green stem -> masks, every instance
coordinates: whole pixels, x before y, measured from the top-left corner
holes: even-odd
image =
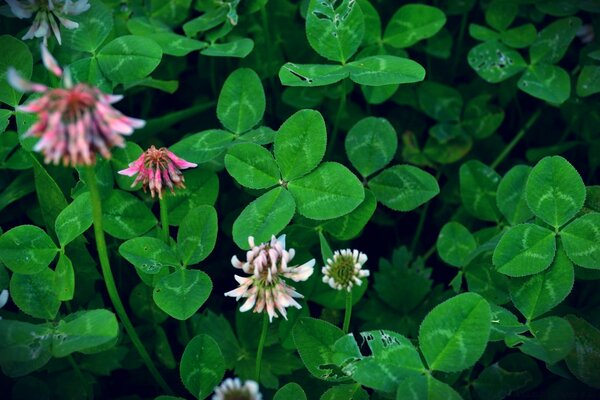
[[[458,63],[460,56],[461,47],[463,42],[467,24],[468,20],[468,12],[463,14],[461,19],[458,37],[456,44],[456,49],[453,51],[455,52],[452,66],[451,75],[453,77],[455,76]]]
[[[268,330],[268,326],[269,322],[268,315],[265,311],[263,314],[263,324],[256,357],[255,374],[255,380],[257,383],[260,382],[260,372],[263,350]]]
[[[428,210],[429,206],[431,202],[427,202],[424,206],[421,212],[416,231],[413,237],[413,239],[411,245],[411,253],[414,255],[415,250],[421,235]]]
[[[512,140],[504,149],[498,157],[494,160],[490,166],[494,170],[508,155],[512,150],[524,136],[529,129],[537,120],[540,117],[542,109],[540,108],[533,113],[525,124],[515,136]]]
[[[166,202],[165,198],[160,198],[159,201],[160,212],[161,226],[161,240],[165,241],[166,244],[169,245],[169,224],[168,211]]]
[[[436,249],[436,244],[434,243],[425,254],[423,257],[423,261],[426,261],[435,253]]]
[[[328,144],[326,158],[330,155],[333,150],[338,133],[339,128],[339,124],[342,112],[346,104],[346,91],[340,98],[339,106],[335,118],[329,143]]]
[[[345,312],[343,324],[343,330],[344,334],[347,334],[349,330],[350,320],[351,320],[352,306],[352,292],[347,290],[346,297]]]
[[[99,260],[107,291],[115,310],[134,346],[140,355],[144,363],[156,381],[164,392],[172,395],[173,392],[161,375],[151,359],[128,316],[118,293],[114,278],[111,270],[105,238],[102,223],[102,209],[100,193],[96,180],[94,166],[86,167],[86,172],[87,176],[86,183],[89,189],[92,209],[94,231]]]

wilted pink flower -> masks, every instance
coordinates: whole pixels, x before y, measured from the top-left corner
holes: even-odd
[[[241,262],[236,256],[232,256],[232,265],[236,268],[241,269],[251,276],[245,277],[235,275],[235,279],[240,285],[237,289],[227,292],[225,296],[235,297],[238,301],[241,297],[248,298],[239,310],[244,312],[254,308],[254,312],[259,313],[266,309],[270,321],[278,316],[275,311],[276,308],[282,316],[287,319],[286,307],[293,306],[297,308],[301,308],[300,304],[296,302],[293,298],[303,298],[301,294],[297,293],[293,287],[287,285],[282,278],[289,278],[296,282],[307,280],[313,274],[314,258],[300,266],[290,266],[289,263],[295,255],[294,249],[285,250],[285,234],[278,238],[272,237],[270,243],[264,243],[256,246],[253,237],[247,238],[251,248],[247,253],[245,262]]]
[[[74,29],[78,27],[78,23],[67,18],[66,16],[73,15],[78,15],[88,10],[91,7],[87,0],[20,0],[6,0],[13,14],[20,19],[30,19],[35,13],[35,17],[32,25],[22,39],[31,39],[35,37],[43,38],[44,44],[53,32],[59,44],[61,44],[61,36],[59,27],[56,20],[62,24],[66,29]]]
[[[371,273],[362,267],[367,260],[367,256],[363,253],[356,250],[346,249],[344,250],[338,250],[334,252],[333,259],[327,259],[327,265],[322,268],[323,277],[322,281],[328,284],[333,288],[339,290],[345,290],[350,291],[354,285],[360,286],[362,282],[361,278],[368,277]]]
[[[250,380],[245,381],[243,386],[239,378],[226,378],[219,386],[214,389],[214,394],[211,400],[262,400],[262,394],[260,393],[258,384],[254,381]]]
[[[132,184],[134,186],[141,181],[145,192],[147,187],[149,187],[153,198],[156,192],[161,199],[164,191],[163,182],[174,194],[174,186],[180,188],[185,188],[183,175],[180,170],[195,167],[197,164],[186,161],[178,157],[173,153],[164,147],[157,150],[153,144],[149,149],[144,152],[137,160],[129,164],[129,168],[120,170],[118,174],[129,176],[138,175]]]
[[[64,78],[64,88],[50,88],[42,84],[34,83],[23,79],[13,67],[8,69],[8,80],[14,88],[23,92],[35,92],[42,93],[41,97],[17,108],[18,110],[37,114],[39,119],[24,135],[42,138],[33,149],[44,154],[46,162],[57,164],[61,159],[65,165],[94,165],[97,151],[106,158],[110,158],[110,148],[114,146],[124,147],[123,135],[130,135],[135,128],[141,128],[146,124],[143,120],[126,117],[110,105],[120,100],[122,96],[105,94],[99,89],[84,83],[73,85],[67,69],[65,74],[44,45],[42,45],[42,59],[47,69],[57,76]]]

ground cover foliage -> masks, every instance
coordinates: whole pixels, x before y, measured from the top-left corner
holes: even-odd
[[[264,399],[584,399],[600,398],[600,46],[593,33],[599,27],[600,4],[592,0],[441,0],[430,2],[378,0],[171,0],[89,0],[90,9],[65,15],[78,26],[55,19],[61,43],[52,26],[37,37],[23,39],[36,16],[15,18],[15,1],[0,8],[0,290],[8,290],[7,304],[0,311],[0,383],[3,398],[25,399],[136,398],[208,398],[227,376],[256,381]],[[126,115],[147,121],[107,155],[98,155],[93,166],[46,163],[31,127],[41,118],[23,106],[44,95],[25,93],[9,83],[11,66],[21,77],[54,88],[83,83],[124,98],[113,106]],[[276,298],[274,312],[246,303],[242,313],[235,298],[222,295],[234,288],[247,252],[262,243],[299,268],[280,268],[279,286],[303,295],[295,304]],[[151,186],[152,195],[123,172],[153,145],[179,157],[186,188],[175,179],[175,192]],[[350,269],[342,271],[335,250],[358,249],[368,260],[355,255]],[[66,72],[58,76],[44,68],[40,43]]]

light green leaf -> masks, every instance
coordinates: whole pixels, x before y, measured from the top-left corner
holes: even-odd
[[[190,211],[202,205],[214,205],[218,195],[219,189],[219,181],[217,175],[213,172],[203,169],[197,168],[185,172],[185,180],[186,190],[178,190],[175,196],[166,196],[166,200],[169,218],[169,224],[177,226],[180,225]]]
[[[474,251],[477,246],[475,238],[468,229],[458,222],[449,222],[444,225],[441,230],[437,239],[436,246],[439,255],[442,260],[451,265],[457,267],[463,267],[468,255]]]
[[[559,156],[546,157],[539,161],[530,173],[526,186],[526,197],[528,205],[534,214],[553,227],[558,228],[570,220],[583,206],[586,193],[583,181],[576,169],[565,159]]]
[[[234,135],[227,131],[215,129],[211,129],[188,136],[171,146],[170,150],[185,160],[199,164],[205,163],[212,160],[224,152],[234,138]]]
[[[120,239],[130,239],[142,235],[152,228],[157,224],[156,218],[148,208],[139,200],[134,196],[126,192],[118,190],[113,190],[103,203],[103,225],[104,231],[110,235]]]
[[[312,110],[300,110],[291,116],[282,124],[275,137],[274,146],[274,154],[284,180],[289,181],[305,175],[314,169],[322,159],[325,153],[327,142],[327,134],[324,120],[322,116],[318,111]]]
[[[248,240],[248,236],[253,236],[258,243],[269,241],[272,235],[276,235],[280,232],[288,225],[295,213],[296,205],[294,199],[290,193],[282,187],[276,187],[258,198],[246,206],[246,207],[234,222],[232,232],[235,243],[241,248],[246,250],[249,249]]]
[[[207,47],[207,43],[170,32],[158,32],[142,35],[155,41],[161,47],[164,54],[181,57],[186,55],[194,51],[203,49]]]
[[[278,390],[274,395],[273,400],[306,400],[307,398],[305,393],[301,386],[293,382],[292,382],[285,385]]]
[[[150,237],[139,237],[128,240],[119,246],[119,254],[141,271],[147,274],[157,274],[162,270],[164,266],[180,266],[179,260],[171,248],[164,241]]]
[[[480,219],[490,221],[498,221],[501,215],[496,204],[496,191],[501,177],[491,168],[484,164],[476,160],[472,160],[463,164],[460,168],[459,174],[460,178],[460,192],[463,204],[468,212]]]
[[[252,143],[240,143],[231,147],[225,157],[225,165],[228,172],[237,182],[246,187],[254,189],[262,189],[271,187],[278,184],[280,179],[280,175],[278,166],[270,151],[259,145]]]
[[[174,272],[164,277],[158,281],[153,291],[153,298],[157,306],[163,311],[173,318],[180,320],[186,320],[196,313],[208,298],[212,289],[212,282],[208,275],[200,270],[186,269],[179,269]]]
[[[474,293],[463,293],[443,302],[431,310],[422,323],[419,330],[419,343],[423,354],[430,368],[437,371],[450,372],[458,372],[471,366],[482,356],[488,342],[491,326],[491,313],[489,304],[485,299]]]
[[[544,64],[537,64],[529,67],[519,80],[517,86],[523,91],[535,97],[549,102],[553,104],[561,104],[569,98],[571,89],[570,78],[567,72],[563,69],[554,65]]]
[[[17,273],[13,274],[10,281],[10,295],[13,302],[26,314],[36,318],[51,320],[55,318],[60,307],[58,287],[56,283],[54,271],[48,268],[45,268],[33,274],[28,275]]]
[[[78,83],[89,83],[107,92],[111,91],[112,85],[101,70],[97,58],[89,57],[81,58],[69,65],[69,70],[71,71],[73,82]]]
[[[600,388],[600,370],[594,366],[600,365],[600,331],[595,327],[582,318],[577,317],[569,314],[566,318],[574,330],[575,336],[575,344],[573,349],[567,356],[565,360],[568,368],[578,379],[588,385],[596,388]]]
[[[343,165],[333,162],[324,162],[313,172],[303,177],[289,182],[288,188],[296,202],[299,213],[308,218],[320,220],[336,218],[351,212],[364,200],[364,189],[358,178]]]
[[[221,57],[229,57],[244,58],[251,53],[254,47],[254,40],[247,38],[241,38],[243,39],[235,40],[230,42],[224,43],[213,43],[208,47],[202,50],[201,54],[206,56]]]
[[[383,168],[392,160],[396,152],[398,143],[397,133],[392,125],[384,118],[368,117],[358,121],[350,130],[346,136],[345,143],[345,147],[348,158],[354,167],[360,172],[362,176],[366,177]]]
[[[21,274],[35,274],[45,269],[55,257],[58,250],[52,240],[43,230],[36,226],[30,225],[22,225],[11,229],[0,236],[0,259],[11,271]]]
[[[52,340],[52,353],[54,357],[64,357],[74,352],[88,350],[111,343],[116,341],[119,332],[117,319],[114,313],[104,309],[96,309],[98,310],[83,311],[77,312],[68,316],[57,324]]]
[[[528,330],[527,326],[519,322],[518,318],[510,311],[493,303],[490,303],[492,314],[492,323],[490,335],[490,341],[503,341],[508,334],[517,334],[522,333]]]
[[[526,184],[531,168],[524,165],[517,165],[509,170],[500,181],[497,190],[496,202],[499,209],[510,224],[514,225],[525,222],[534,215],[527,204],[525,193]]]
[[[343,66],[337,65],[305,64],[297,64],[288,62],[281,67],[279,71],[279,78],[282,85],[290,86],[311,87],[323,86],[330,85],[348,77],[349,73],[348,69]]]
[[[60,243],[63,247],[85,232],[92,224],[93,220],[89,193],[84,193],[79,196],[70,204],[65,208],[61,212],[58,216],[55,223],[55,230]]]
[[[481,25],[470,23],[468,30],[471,37],[479,41],[487,42],[490,41],[494,41],[498,40],[499,36],[498,32]]]
[[[220,93],[217,105],[217,115],[224,127],[237,134],[245,132],[254,127],[262,119],[265,109],[265,96],[263,87],[260,79],[256,73],[252,69],[246,68],[240,68],[231,73],[224,83]]]
[[[184,266],[198,263],[205,259],[212,251],[215,247],[218,228],[218,220],[216,211],[213,206],[206,205],[202,205],[190,211],[181,223],[177,235],[177,250],[180,258]]]
[[[376,198],[370,190],[365,189],[365,197],[362,203],[350,213],[332,220],[327,221],[323,226],[324,229],[338,240],[347,240],[355,238],[367,224],[374,213],[377,206]]]
[[[332,0],[310,0],[306,14],[306,33],[309,44],[318,54],[330,60],[345,63],[356,52],[362,41],[365,29],[363,14],[359,6],[355,1],[349,0],[336,1]]]
[[[571,42],[575,37],[577,32],[582,25],[582,21],[576,17],[570,17],[554,21],[538,33],[537,40],[531,46],[529,50],[530,58],[532,64],[537,64],[543,62],[554,64],[561,60],[566,52]]]
[[[63,45],[68,48],[79,51],[94,53],[106,39],[113,28],[113,11],[100,0],[90,0],[91,9],[78,15],[69,15],[68,19],[76,22],[80,25],[75,29],[62,29],[61,32]]]
[[[569,258],[576,264],[582,267],[594,269],[600,269],[600,213],[588,213],[576,219],[568,225],[559,233],[566,252]]]
[[[548,269],[540,273],[527,277],[511,279],[509,287],[512,301],[516,308],[524,315],[527,320],[531,320],[536,318],[560,304],[568,295],[571,291],[574,281],[574,271],[573,266],[563,250],[559,249],[553,262]]]
[[[162,49],[157,43],[150,39],[137,36],[128,35],[118,37],[103,47],[96,56],[101,69],[106,76],[115,83],[125,83],[135,81],[143,78],[149,74],[157,67],[161,60],[162,56]]]
[[[372,86],[380,86],[398,84],[412,83],[422,81],[425,77],[425,69],[418,63],[410,59],[388,55],[376,55],[367,57],[348,63],[346,67],[349,73],[350,79],[356,83],[361,85]]]
[[[501,82],[522,71],[528,66],[519,52],[509,48],[497,41],[490,41],[478,45],[471,49],[468,54],[468,64],[475,70],[479,76],[488,82],[493,83]]]
[[[7,72],[10,66],[15,68],[22,77],[26,79],[30,79],[32,74],[33,66],[33,58],[29,49],[22,41],[9,35],[2,35],[0,38],[0,47],[2,51],[0,54],[0,102],[4,103],[12,107],[16,107],[22,97],[23,93],[14,89],[9,83],[7,77]]]
[[[509,27],[517,15],[518,11],[518,4],[515,2],[500,0],[493,0],[488,6],[485,11],[485,19],[488,25],[497,30],[502,31]]]
[[[367,392],[358,384],[341,384],[332,387],[323,393],[319,400],[368,400],[369,396]]]
[[[535,27],[532,23],[528,23],[502,32],[501,31],[500,37],[502,41],[508,46],[514,48],[523,48],[528,47],[536,40],[537,36],[537,32]]]
[[[428,173],[416,167],[409,165],[397,165],[386,169],[373,178],[369,182],[369,187],[375,195],[378,201],[390,208],[397,211],[410,211],[425,203],[435,197],[439,192],[439,186],[435,178]]]
[[[446,24],[446,15],[438,8],[421,4],[408,4],[399,8],[392,17],[385,30],[383,40],[388,44],[396,48],[404,48],[409,47],[422,40],[434,36]]]
[[[181,359],[179,369],[182,382],[188,391],[195,397],[199,399],[205,399],[221,381],[225,373],[225,361],[217,343],[209,335],[198,335],[188,342]]]
[[[63,253],[61,253],[55,268],[55,273],[56,283],[59,299],[61,301],[69,301],[73,299],[75,286],[75,274],[71,260]]]
[[[422,375],[418,376],[414,376],[402,381],[397,389],[396,396],[396,400],[462,400],[462,397],[451,387],[449,385],[434,378],[430,375]]]
[[[546,269],[551,264],[556,252],[556,246],[555,233],[538,225],[532,224],[521,224],[513,227],[504,233],[493,253],[493,262],[499,272],[512,277],[520,277],[537,273]]]
[[[154,18],[167,24],[170,26],[178,26],[188,18],[188,14],[192,1],[193,0],[173,0],[165,3],[163,0],[151,0],[150,4],[152,10],[150,15]]]

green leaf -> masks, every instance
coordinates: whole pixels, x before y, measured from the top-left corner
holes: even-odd
[[[502,31],[509,27],[517,15],[518,11],[518,4],[514,2],[501,0],[493,0],[488,6],[485,12],[485,19],[488,25],[497,30]]]
[[[582,97],[586,97],[600,92],[600,66],[594,66],[584,66],[583,67],[577,81],[576,91],[578,96]]]
[[[396,400],[461,400],[462,398],[454,389],[447,384],[436,379],[429,375],[423,375],[419,376],[414,376],[402,381],[397,389],[396,396]]]
[[[177,226],[180,225],[190,211],[202,205],[214,205],[218,195],[219,189],[219,181],[217,175],[213,172],[197,168],[185,172],[185,178],[186,190],[179,190],[175,196],[166,196],[166,200],[169,218],[169,224]]]
[[[161,47],[164,54],[181,57],[186,55],[194,51],[203,49],[207,47],[207,43],[170,32],[157,32],[141,35],[142,36],[147,37],[153,40]]]
[[[566,318],[574,330],[575,336],[575,344],[572,350],[567,356],[565,360],[568,368],[578,379],[588,385],[596,388],[600,388],[600,370],[594,366],[600,365],[600,331],[595,327],[583,319],[569,314]]]
[[[392,160],[397,150],[398,140],[396,131],[386,118],[367,117],[360,120],[352,127],[346,136],[345,143],[345,147],[348,158],[354,167],[360,172],[362,176],[366,177],[383,168]]]
[[[325,153],[327,142],[327,134],[324,120],[322,116],[318,111],[312,110],[300,110],[291,116],[283,123],[275,136],[274,147],[274,154],[284,180],[289,181],[305,175],[314,169],[322,159]]]
[[[223,130],[212,129],[189,135],[169,148],[171,151],[187,161],[199,164],[205,163],[212,160],[224,152],[234,138],[233,134]]]
[[[288,62],[281,67],[279,71],[279,78],[282,85],[288,86],[313,87],[330,85],[348,77],[349,73],[348,69],[343,66],[337,65],[305,64],[297,64]]]
[[[222,352],[228,369],[233,369],[238,360],[241,349],[239,342],[227,318],[221,314],[216,314],[209,310],[201,314],[197,314],[191,317],[187,324],[191,325],[191,331],[195,334],[206,334],[212,337],[218,344]]]
[[[369,396],[367,392],[358,384],[341,384],[332,387],[323,393],[319,400],[368,400]]]
[[[508,334],[517,334],[522,333],[528,330],[527,326],[519,322],[518,318],[513,313],[502,307],[498,306],[493,303],[490,303],[492,314],[492,326],[490,334],[490,341],[503,341]]]
[[[486,27],[477,24],[471,23],[469,26],[469,33],[471,37],[479,41],[487,42],[490,41],[495,41],[499,39],[499,34],[495,31]]]
[[[221,381],[225,373],[225,361],[217,343],[209,335],[198,335],[188,342],[181,359],[179,369],[182,382],[188,391],[195,397],[199,399],[205,399]]]
[[[237,182],[246,187],[254,189],[262,189],[271,187],[278,184],[280,179],[280,175],[278,166],[270,151],[259,145],[252,143],[240,143],[231,147],[225,157],[225,165],[228,172]]]
[[[520,365],[511,365],[509,356],[486,367],[479,375],[473,383],[474,388],[479,397],[491,400],[501,400],[520,389],[526,389],[524,388],[534,380],[533,376],[531,372],[526,369],[526,366]]]
[[[243,38],[241,39],[232,41],[225,43],[213,43],[208,47],[201,51],[201,54],[206,56],[223,57],[229,57],[244,58],[251,53],[254,47],[254,40],[247,38]]]
[[[246,206],[246,207],[234,222],[232,232],[235,243],[241,248],[246,250],[249,249],[248,240],[248,236],[253,236],[258,243],[270,241],[272,235],[276,235],[280,232],[288,225],[295,213],[296,205],[294,199],[290,193],[282,187],[276,187],[258,198]]]
[[[63,253],[61,253],[55,268],[55,273],[56,283],[59,299],[61,301],[69,301],[73,299],[75,286],[75,274],[71,260]]]
[[[576,264],[582,267],[596,269],[600,269],[600,213],[590,213],[576,219],[568,225],[559,233],[566,252],[569,258]]]
[[[491,327],[491,313],[489,304],[485,299],[474,293],[463,293],[443,302],[431,310],[422,323],[419,330],[419,343],[423,354],[429,366],[433,370],[447,372],[458,372],[471,366],[482,356],[487,344]]]
[[[164,266],[180,266],[178,258],[171,248],[164,241],[150,237],[138,237],[126,241],[119,246],[119,254],[141,271],[147,274],[156,274],[160,272]]]
[[[64,46],[73,50],[94,53],[98,48],[106,39],[113,28],[113,14],[111,9],[99,0],[90,0],[91,9],[78,15],[69,15],[68,19],[76,22],[80,25],[75,29],[62,29],[61,32]]]
[[[471,99],[466,105],[462,121],[462,125],[464,129],[468,134],[477,139],[482,139],[491,136],[500,126],[504,120],[505,114],[503,110],[499,107],[489,104],[492,95],[484,94]]]
[[[14,273],[11,278],[10,285],[10,295],[12,300],[24,313],[36,318],[51,320],[55,318],[60,307],[58,287],[56,283],[54,271],[48,268],[45,268],[33,274],[26,275],[18,273]]]
[[[404,48],[409,47],[422,40],[434,36],[446,24],[446,16],[441,10],[435,7],[419,4],[408,4],[401,7],[394,13],[385,30],[383,40],[392,47],[399,48]]]
[[[223,85],[219,97],[217,105],[217,115],[224,127],[237,134],[240,134],[249,130],[255,126],[262,118],[266,107],[264,90],[260,79],[256,73],[252,69],[246,68],[240,68],[230,74]]]
[[[189,10],[192,2],[191,0],[174,0],[166,3],[161,0],[151,0],[151,14],[152,18],[156,18],[157,20],[161,21],[170,26],[179,26],[187,19]]]
[[[518,347],[522,352],[550,364],[554,364],[563,359],[568,355],[573,348],[574,344],[574,333],[570,324],[564,319],[552,316],[538,320],[532,321],[530,327],[533,338],[519,336],[517,340],[523,343]]]
[[[320,55],[330,60],[345,63],[356,51],[362,42],[365,30],[364,17],[359,5],[355,1],[347,0],[338,1],[328,0],[311,0],[306,11],[306,36],[311,47]]]
[[[143,152],[143,149],[136,143],[128,141],[123,148],[115,148],[110,161],[113,171],[119,171],[128,168],[129,164],[138,159]],[[137,184],[132,187],[132,184],[136,178],[135,176],[130,177],[116,173],[115,176],[115,180],[119,188],[126,191],[137,191],[141,185]]]
[[[177,236],[177,251],[184,266],[198,263],[205,259],[212,251],[215,247],[218,228],[218,220],[216,211],[213,206],[206,205],[203,205],[191,210],[181,223]]]
[[[529,23],[501,32],[500,37],[502,41],[508,46],[514,48],[523,48],[528,47],[535,41],[537,37],[537,33],[536,29],[534,25]]]
[[[525,192],[526,184],[528,177],[532,168],[524,165],[517,165],[509,170],[500,181],[497,189],[496,202],[499,209],[510,224],[514,225],[525,222],[531,218],[533,214],[527,204]]]
[[[81,311],[77,312],[68,316],[59,322],[54,333],[52,343],[52,353],[54,357],[64,357],[74,352],[88,350],[116,341],[119,332],[118,323],[115,314],[105,309],[97,309],[99,310]]]
[[[42,214],[44,223],[49,230],[54,228],[56,218],[60,213],[68,204],[62,191],[53,178],[49,175],[47,171],[34,156],[30,154],[30,159],[32,163],[34,172],[34,178],[37,198],[40,205],[40,209]]]
[[[111,80],[115,83],[123,83],[132,82],[144,78],[156,68],[162,59],[162,49],[157,43],[150,39],[137,36],[127,35],[118,37],[106,45],[98,52],[97,57],[98,62],[103,73]]]
[[[306,400],[307,398],[305,393],[301,386],[292,382],[285,385],[278,390],[274,395],[273,400]]]
[[[525,317],[528,321],[536,318],[550,310],[563,301],[571,291],[574,283],[574,271],[573,266],[563,250],[559,249],[553,262],[549,268],[542,272],[531,276],[520,278],[514,278],[510,280],[510,293],[512,301],[515,306]]]
[[[537,40],[531,46],[529,50],[530,58],[532,64],[537,64],[543,62],[554,64],[561,60],[566,52],[571,42],[575,37],[577,32],[583,23],[579,18],[574,17],[570,17],[554,21],[538,33]]]
[[[555,255],[556,249],[555,233],[538,225],[526,223],[514,226],[504,233],[493,253],[493,263],[499,272],[512,277],[520,277],[535,274],[544,270],[550,266]]]
[[[292,332],[295,344],[302,360],[306,367],[312,375],[320,379],[332,381],[346,380],[348,377],[337,375],[335,371],[338,368],[334,360],[334,351],[333,347],[336,341],[344,336],[342,330],[331,324],[322,320],[310,318],[300,318],[294,327]]]
[[[362,340],[366,341],[371,351],[371,356],[359,360],[353,368],[352,378],[361,385],[388,393],[394,392],[400,383],[405,379],[424,373],[425,369],[419,354],[409,339],[395,332],[383,330],[361,332]]]
[[[153,293],[153,298],[157,306],[163,311],[173,318],[180,320],[186,320],[196,313],[208,298],[212,289],[212,282],[207,274],[199,270],[185,269],[179,269],[174,272],[160,279],[154,288]]]
[[[445,262],[456,267],[461,267],[465,265],[465,261],[470,254],[474,251],[477,246],[475,238],[468,229],[458,222],[449,222],[444,225],[441,230],[437,239],[436,246],[440,258]]]
[[[0,54],[0,102],[4,103],[12,107],[16,107],[22,97],[23,93],[14,89],[9,83],[7,77],[7,72],[10,66],[15,68],[22,77],[26,79],[30,79],[32,74],[33,66],[33,58],[29,49],[23,42],[9,35],[2,35],[0,38],[0,47],[2,51]]]
[[[349,73],[350,79],[356,83],[361,85],[372,86],[380,86],[398,84],[412,83],[422,81],[425,77],[425,69],[418,63],[410,59],[388,55],[375,55],[368,57],[362,58],[352,62],[348,63],[346,67]]]
[[[554,65],[544,64],[537,64],[529,67],[519,80],[517,86],[523,91],[535,97],[549,102],[553,104],[561,104],[569,98],[571,90],[570,78],[567,72],[563,69]]]
[[[496,191],[501,177],[491,168],[484,164],[476,160],[472,160],[463,164],[460,168],[459,174],[460,178],[460,192],[463,204],[469,213],[480,219],[490,221],[498,221],[501,215],[496,204]]]
[[[63,247],[85,232],[92,224],[93,220],[89,193],[84,193],[79,196],[70,204],[65,208],[61,212],[58,216],[55,223],[55,230],[60,243]]]
[[[30,323],[13,320],[4,319],[0,321],[0,365],[4,374],[10,377],[18,377],[26,375],[42,367],[52,358],[51,351],[51,346],[53,329],[51,324],[47,324],[35,325]]]
[[[45,269],[55,257],[58,250],[52,240],[43,230],[36,226],[30,225],[22,225],[11,229],[0,236],[0,259],[9,269],[15,273],[24,274],[35,274]]]
[[[200,32],[207,31],[219,25],[225,21],[228,7],[216,7],[209,10],[198,17],[192,19],[183,24],[183,30],[187,36],[196,36]]]
[[[325,230],[339,240],[348,240],[356,237],[366,225],[374,214],[377,204],[376,198],[370,190],[365,189],[365,197],[362,203],[350,213],[332,220],[327,221],[323,226]]]
[[[531,211],[538,217],[553,227],[558,228],[570,220],[583,206],[586,193],[583,181],[576,169],[565,159],[559,156],[546,157],[539,161],[530,173],[526,186],[526,198]]]
[[[103,203],[103,228],[106,233],[119,239],[130,239],[142,235],[152,228],[157,224],[156,218],[148,208],[139,200],[134,196],[126,192],[118,190],[113,190]]]
[[[73,81],[76,83],[90,83],[107,92],[111,91],[112,86],[101,70],[97,58],[88,57],[86,58],[82,58],[69,65],[69,69],[71,72]]]
[[[373,178],[369,182],[369,187],[375,195],[378,201],[390,208],[397,211],[410,211],[416,208],[430,200],[438,194],[440,189],[436,180],[432,175],[416,167],[409,165],[397,165],[386,169]]]
[[[417,94],[420,108],[427,115],[439,121],[458,121],[463,107],[463,100],[461,94],[455,89],[451,87],[431,81],[426,81],[419,85],[417,89]]]
[[[356,176],[341,164],[333,162],[324,162],[313,172],[303,177],[289,182],[288,188],[297,204],[298,213],[308,218],[319,220],[336,218],[352,212],[364,200],[364,188]]]
[[[499,42],[494,41],[490,41],[478,45],[471,49],[468,54],[468,64],[475,70],[479,76],[488,82],[493,83],[499,83],[522,71],[528,66],[519,52],[509,48]]]

